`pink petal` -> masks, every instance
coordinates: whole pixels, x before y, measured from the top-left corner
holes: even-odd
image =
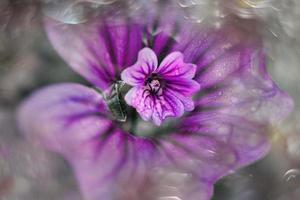
[[[134,86],[143,84],[146,77],[154,71],[157,67],[158,63],[157,58],[155,54],[152,50],[148,48],[143,48],[139,53],[137,62],[132,66],[127,68],[122,72],[121,77],[123,81],[128,84]]]
[[[196,65],[192,64],[184,63],[183,58],[183,54],[179,52],[174,52],[170,54],[161,62],[157,72],[161,74],[165,77],[169,77],[167,76],[174,77],[178,77],[182,78],[191,79],[195,76],[196,69]]]
[[[151,97],[150,96],[149,97],[147,92],[144,92],[144,88],[142,87],[133,87],[125,96],[125,100],[127,104],[133,106],[144,120],[146,121],[150,120],[153,112],[154,103]]]

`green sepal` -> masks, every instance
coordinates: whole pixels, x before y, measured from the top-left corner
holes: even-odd
[[[111,112],[113,116],[116,120],[121,122],[125,122],[127,118],[126,105],[123,95],[124,94],[124,90],[126,87],[124,82],[122,81],[117,81],[111,86],[109,90],[105,95],[105,99],[107,103],[108,107]]]

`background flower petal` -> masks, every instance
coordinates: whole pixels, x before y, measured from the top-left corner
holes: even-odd
[[[123,132],[119,130],[114,130],[105,138],[103,140],[92,138],[89,143],[80,147],[83,151],[86,150],[91,152],[90,157],[75,157],[70,160],[81,188],[84,197],[88,200],[111,199],[111,200],[118,199],[118,197],[126,185],[128,190],[133,189],[132,186],[136,187],[140,186],[138,184],[144,181],[147,175],[147,171],[151,168],[153,160],[151,158],[153,153],[154,147],[150,140],[134,137],[134,136]]]
[[[293,108],[293,100],[275,84],[267,73],[265,67],[266,56],[262,48],[245,48],[243,56],[238,60],[242,60],[236,69],[227,76],[218,81],[216,85],[204,88],[200,93],[196,101],[196,105],[200,108],[205,109],[205,107],[218,109],[219,111],[223,113],[242,117],[262,123],[270,124],[278,123],[288,115]]]
[[[84,77],[93,84],[105,90],[114,80],[118,79],[123,68],[133,65],[136,61],[138,52],[141,48],[142,42],[142,34],[141,27],[134,23],[125,23],[123,19],[122,22],[116,22],[117,20],[108,24],[103,18],[99,21],[94,21],[83,24],[74,25],[66,24],[48,18],[44,20],[47,33],[50,40],[56,50],[62,57],[73,69]]]
[[[107,110],[101,95],[94,90],[79,84],[66,83],[47,87],[35,93],[20,106],[18,113],[18,120],[20,129],[25,135],[28,138],[51,150],[66,154],[72,156],[81,151],[81,149],[76,149],[82,142],[93,137],[99,136],[107,131],[111,125],[111,121],[107,117]]]
[[[215,169],[212,172],[209,165],[203,164],[202,168],[208,171],[203,175],[211,180],[215,181],[221,177],[229,173],[230,171],[255,161],[263,157],[268,152],[270,145],[269,126],[265,123],[261,123],[257,121],[253,121],[246,119],[246,116],[236,116],[228,114],[223,114],[217,111],[209,111],[209,110],[187,117],[182,125],[182,132],[193,133],[191,137],[208,138],[216,143],[223,153],[226,152],[221,148],[227,149],[226,155],[221,156],[219,161],[213,154],[212,158],[214,158],[219,162],[225,162],[222,164],[217,164]],[[201,173],[200,169],[199,173]]]
[[[196,66],[192,64],[184,63],[183,58],[183,54],[179,52],[174,52],[170,54],[161,62],[161,63],[158,69],[158,73],[162,74],[163,76],[180,77],[184,78],[191,79],[195,76],[196,68]]]

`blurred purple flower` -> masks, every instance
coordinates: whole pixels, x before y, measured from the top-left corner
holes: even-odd
[[[136,15],[127,18],[121,13],[117,16],[106,13],[92,22],[78,25],[68,25],[46,19],[46,29],[50,40],[60,55],[68,62],[71,67],[94,85],[96,89],[73,83],[66,83],[50,86],[37,92],[22,104],[18,113],[19,126],[28,139],[62,155],[69,161],[78,180],[83,195],[87,200],[112,199],[166,199],[173,197],[186,200],[211,199],[214,183],[230,171],[255,161],[264,156],[269,149],[268,130],[269,126],[286,117],[293,107],[292,100],[273,83],[265,69],[265,52],[258,37],[246,33],[236,27],[226,25],[218,30],[184,20],[180,11],[176,7],[160,5],[160,9],[140,9]],[[174,172],[186,175],[181,184],[170,183],[162,177]],[[161,95],[169,103],[154,102],[154,98],[144,98],[143,93]],[[134,87],[127,93],[128,89],[120,84],[121,78],[128,84]],[[152,118],[157,126],[139,119],[137,112],[146,120]],[[172,187],[176,187],[167,194],[161,190]],[[124,96],[127,103],[137,109],[137,111],[124,103]],[[119,121],[117,115],[127,115]],[[146,70],[142,73],[137,75],[136,70]],[[172,88],[161,87],[162,82]],[[168,116],[178,117],[164,120]],[[191,95],[196,92],[192,101]],[[150,112],[146,109],[150,104]],[[168,67],[172,71],[166,72]]]

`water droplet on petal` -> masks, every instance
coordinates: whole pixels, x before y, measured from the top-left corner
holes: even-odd
[[[165,197],[160,197],[159,200],[182,200],[182,199],[176,196],[169,196]]]
[[[72,24],[76,24],[83,23],[87,21],[92,17],[96,15],[100,10],[98,9],[102,6],[107,6],[114,3],[119,0],[84,0],[80,1],[66,0],[62,1],[58,0],[48,1],[50,0],[43,0],[42,3],[43,11],[45,15],[50,17],[63,23]]]
[[[252,112],[255,112],[257,108],[256,106],[252,106],[251,109]]]
[[[300,170],[298,169],[291,169],[287,171],[284,175],[284,179],[288,182],[295,181],[296,179],[300,179]]]
[[[191,0],[178,0],[179,7],[180,6],[184,8],[190,7],[195,5],[195,2]]]
[[[240,100],[236,97],[231,97],[230,99],[233,104],[240,102],[238,101]]]
[[[86,13],[86,9],[82,3],[77,3],[73,1],[67,0],[65,1],[43,1],[43,11],[45,15],[50,17],[61,22],[69,24],[77,24],[85,22],[87,19]]]
[[[291,157],[296,160],[299,159],[300,155],[300,136],[297,134],[289,136],[288,137],[287,142],[288,152]]]
[[[86,2],[94,3],[96,5],[106,5],[114,3],[119,0],[86,0]]]

